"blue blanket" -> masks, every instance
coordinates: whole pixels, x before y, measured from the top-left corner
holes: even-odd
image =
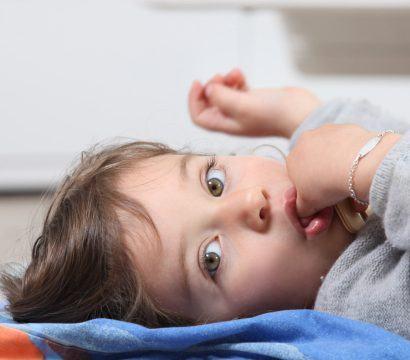
[[[153,329],[130,323],[106,319],[96,319],[80,323],[70,324],[37,323],[19,324],[12,321],[9,315],[3,310],[0,315],[0,358],[7,358],[96,359],[229,359],[344,359],[410,359],[410,341],[370,324],[347,319],[312,310],[290,310],[268,313],[250,318],[196,326]]]

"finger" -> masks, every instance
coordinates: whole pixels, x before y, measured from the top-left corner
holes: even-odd
[[[207,105],[206,100],[204,94],[204,88],[203,88],[201,83],[197,80],[195,80],[192,84],[189,92],[188,99],[188,105],[191,118],[194,121],[201,112],[205,109]]]
[[[217,84],[211,84],[205,87],[205,94],[211,105],[216,106],[226,115],[229,117],[235,118],[236,120],[245,119],[252,116],[256,111],[255,106],[247,93],[233,89],[229,87]]]
[[[248,88],[245,77],[240,69],[236,68],[234,68],[229,72],[225,75],[224,82],[225,85],[233,87],[242,90],[247,90]]]
[[[205,83],[204,87],[206,87],[210,84],[223,84],[224,82],[224,78],[220,73],[216,74],[209,80]]]
[[[299,217],[300,218],[307,217],[315,214],[319,211],[322,209],[320,209],[315,207],[303,200],[301,196],[297,193],[296,204],[297,213]]]
[[[243,132],[241,125],[236,121],[226,116],[222,113],[215,107],[205,109],[197,118],[195,122],[199,125],[209,130],[214,131],[222,132],[235,135],[241,135]]]

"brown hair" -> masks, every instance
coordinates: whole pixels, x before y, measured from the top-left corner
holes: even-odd
[[[109,318],[137,323],[149,327],[193,325],[198,322],[162,310],[149,296],[132,260],[125,238],[128,230],[122,214],[130,214],[134,223],[142,230],[146,224],[153,235],[159,236],[153,222],[142,204],[129,198],[118,189],[118,181],[122,174],[135,168],[139,161],[161,155],[183,153],[160,143],[152,142],[135,141],[122,144],[103,146],[97,145],[82,153],[79,162],[64,179],[54,195],[42,226],[41,234],[36,240],[32,248],[31,261],[26,269],[20,274],[13,269],[0,274],[0,286],[8,301],[7,309],[17,322],[79,322],[99,317]]]

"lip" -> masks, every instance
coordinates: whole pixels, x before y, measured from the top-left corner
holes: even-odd
[[[299,234],[303,236],[303,238],[307,239],[306,233],[300,222],[300,221],[297,215],[296,204],[296,196],[293,196],[289,198],[284,197],[284,211],[287,217]]]

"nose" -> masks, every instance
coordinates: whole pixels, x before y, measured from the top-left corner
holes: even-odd
[[[236,191],[225,196],[217,205],[216,218],[221,222],[227,224],[231,224],[235,226],[240,226],[244,224],[254,230],[254,231],[261,232],[267,229],[271,220],[269,198],[267,191],[262,187],[253,187],[246,189]]]

